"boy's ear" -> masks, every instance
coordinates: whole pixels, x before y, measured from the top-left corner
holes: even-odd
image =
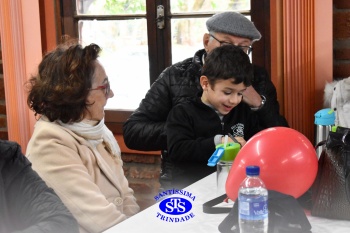
[[[200,79],[200,84],[203,90],[206,90],[207,89],[209,85],[209,81],[207,77],[208,76],[201,76]]]

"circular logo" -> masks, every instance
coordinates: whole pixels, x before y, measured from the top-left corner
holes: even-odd
[[[179,215],[184,214],[188,212],[192,209],[192,205],[190,201],[186,199],[178,197],[169,197],[171,198],[164,199],[164,200],[160,202],[159,207],[161,211],[167,214],[174,215]]]

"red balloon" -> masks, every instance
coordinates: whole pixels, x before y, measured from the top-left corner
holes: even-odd
[[[245,177],[245,167],[251,165],[256,165],[260,167],[260,176],[269,190],[274,190],[298,198],[310,188],[316,178],[318,167],[318,161],[315,149],[311,142],[302,134],[294,129],[283,127],[273,127],[261,131],[252,137],[241,149],[233,162],[230,172],[226,181],[226,192],[229,198],[233,201],[237,199],[239,186]]]

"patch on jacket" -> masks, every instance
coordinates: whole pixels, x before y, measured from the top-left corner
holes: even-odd
[[[238,123],[232,126],[231,127],[232,131],[232,135],[235,137],[244,137],[244,124],[240,123]]]

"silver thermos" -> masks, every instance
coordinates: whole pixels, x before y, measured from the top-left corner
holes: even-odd
[[[320,142],[326,140],[328,136],[330,131],[332,130],[332,126],[334,126],[335,118],[335,114],[333,110],[329,108],[324,109],[320,110],[319,111],[315,113],[315,145],[316,145]],[[318,146],[317,150],[316,151],[318,158],[319,158],[324,148],[324,144],[323,146]]]

